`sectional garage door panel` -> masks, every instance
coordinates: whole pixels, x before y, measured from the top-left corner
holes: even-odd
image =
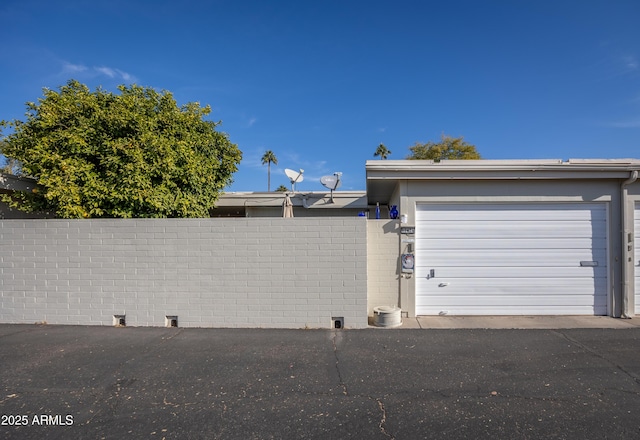
[[[416,313],[426,315],[445,313],[471,315],[573,314],[607,315],[607,213],[605,204],[519,204],[515,205],[491,204],[438,205],[417,205],[416,228]]]
[[[484,239],[480,238],[475,238],[471,240],[431,239],[424,239],[420,244],[427,249],[447,249],[451,250],[462,249],[513,249],[513,243],[509,240],[504,240],[505,236],[503,234],[501,237]],[[563,237],[554,238],[555,246],[560,249],[583,249],[587,247],[593,246],[597,249],[601,249],[606,248],[607,241],[606,237],[598,238],[576,237],[569,238]],[[547,243],[537,238],[518,238],[518,247],[531,250],[540,249],[547,249]],[[439,233],[434,230],[433,233]]]
[[[635,292],[635,313],[640,315],[640,203],[636,203],[634,211],[634,231],[635,241],[634,246],[635,252],[634,256],[635,286],[634,284]]]
[[[460,249],[454,250],[438,249],[438,263],[445,267],[486,267],[488,271],[497,271],[498,275],[505,276],[514,275],[512,271],[518,271],[520,267],[525,269],[545,267],[564,267],[569,260],[574,262],[587,261],[596,261],[600,264],[605,255],[593,255],[585,250],[575,249],[527,249],[503,247],[499,249]],[[505,273],[503,268],[509,268],[509,273]],[[503,243],[508,240],[501,240]]]

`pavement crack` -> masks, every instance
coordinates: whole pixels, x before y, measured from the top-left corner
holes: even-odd
[[[395,437],[387,431],[385,426],[386,420],[386,410],[383,401],[379,399],[373,399],[376,401],[381,412],[382,413],[380,421],[378,426],[382,434],[391,439],[395,440]]]
[[[336,360],[335,365],[339,381],[340,386],[342,387],[342,391],[345,396],[348,395],[348,390],[346,385],[343,380],[339,364],[338,350],[336,340],[338,336],[338,332],[334,330],[334,335],[332,339],[333,348],[334,352],[335,360]]]
[[[162,338],[165,342],[170,340],[182,334],[184,329],[183,328],[179,328],[177,332],[173,333],[172,335],[168,337],[164,337]]]
[[[631,379],[638,385],[640,385],[640,378],[628,371],[620,365],[612,361],[597,351],[575,339],[560,331],[555,330],[551,332],[578,346],[600,359],[601,359],[619,370]]]

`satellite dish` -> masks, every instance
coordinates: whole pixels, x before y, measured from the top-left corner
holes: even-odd
[[[342,174],[343,173],[334,173],[334,175],[332,176],[323,176],[320,180],[323,186],[324,186],[328,189],[332,190],[332,191],[337,189],[341,186],[341,182],[340,178]]]
[[[303,181],[303,176],[304,170],[300,168],[299,172],[289,169],[285,169],[285,173],[290,180],[292,185],[292,191],[295,192],[295,184]]]
[[[333,191],[341,186],[341,180],[342,172],[335,172],[333,176],[323,176],[320,180],[323,186],[324,186],[331,191],[331,196],[330,203],[334,203],[333,196]]]

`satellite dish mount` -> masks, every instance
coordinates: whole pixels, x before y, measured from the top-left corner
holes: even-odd
[[[295,184],[303,181],[303,176],[304,170],[300,168],[299,172],[289,169],[285,169],[285,173],[290,180],[292,187],[292,192],[295,192]]]

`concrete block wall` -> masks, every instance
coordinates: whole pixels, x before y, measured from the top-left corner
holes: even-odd
[[[178,327],[330,328],[334,317],[344,318],[344,327],[358,328],[367,326],[366,220],[355,218],[142,219],[77,220],[0,220],[0,322],[96,325],[114,325],[114,315],[124,315],[128,326],[165,326],[167,316],[178,316]]]
[[[400,306],[399,302],[400,280],[400,226],[398,220],[367,220],[367,238],[368,306],[368,315],[373,317],[373,308],[379,306]]]

